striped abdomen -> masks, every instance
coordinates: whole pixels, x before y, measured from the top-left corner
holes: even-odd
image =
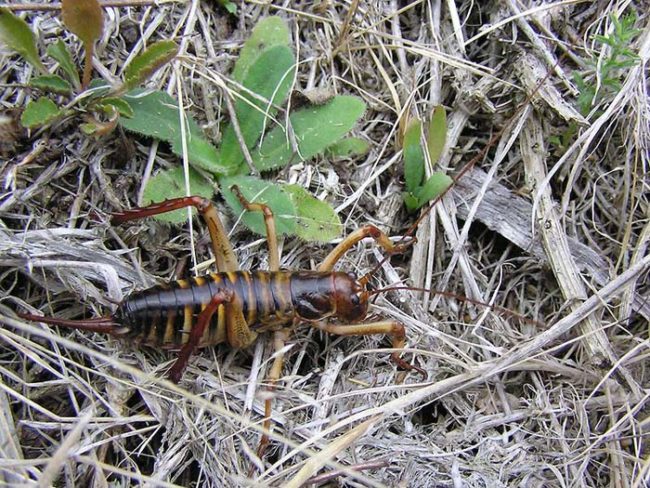
[[[336,313],[335,283],[355,281],[354,277],[344,273],[314,272],[256,272],[238,271],[225,273],[215,273],[186,280],[179,280],[130,295],[120,306],[115,317],[121,324],[131,329],[130,335],[137,341],[153,346],[157,345],[167,349],[180,347],[187,339],[201,312],[219,290],[229,290],[233,292],[234,303],[226,306],[240,306],[246,321],[251,329],[265,329],[289,323],[295,318],[314,320],[326,317]],[[200,344],[201,347],[226,342],[226,312],[223,304],[213,316]]]

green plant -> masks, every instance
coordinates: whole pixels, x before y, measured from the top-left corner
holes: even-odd
[[[422,137],[422,122],[417,119],[411,120],[407,125],[403,138],[404,175],[405,179],[406,191],[403,196],[406,207],[411,213],[439,195],[449,187],[454,180],[442,172],[434,172],[425,181],[425,151],[427,152],[429,161],[433,164],[437,162],[444,148],[446,137],[446,116],[443,106],[437,106],[434,110],[428,129],[425,146],[421,143]]]
[[[637,36],[641,33],[641,29],[633,28],[636,21],[636,15],[632,13],[619,18],[612,16],[611,18],[614,29],[609,35],[595,35],[594,40],[609,48],[600,61],[590,59],[586,60],[589,68],[582,72],[573,71],[573,78],[580,92],[578,99],[578,105],[582,115],[587,115],[591,110],[598,95],[605,100],[613,97],[621,88],[620,80],[626,70],[638,63],[639,59],[638,55],[632,51],[628,47]]]
[[[27,103],[20,120],[25,128],[37,128],[71,116],[82,116],[85,122],[78,125],[87,134],[102,135],[113,130],[119,118],[134,116],[134,110],[121,95],[144,82],[157,70],[172,59],[179,49],[173,41],[159,41],[134,58],[126,68],[124,82],[114,87],[109,87],[100,80],[91,81],[91,60],[94,50],[93,45],[103,31],[103,15],[98,0],[67,0],[62,3],[62,19],[67,28],[82,40],[85,51],[85,57],[82,81],[72,56],[62,39],[46,47],[46,54],[57,62],[59,74],[47,70],[39,54],[35,38],[27,23],[6,9],[0,7],[0,41],[16,52],[35,68],[38,74],[29,81],[29,88],[43,94]]]
[[[215,178],[226,202],[237,216],[244,211],[230,189],[235,184],[248,200],[269,204],[275,215],[279,233],[296,235],[307,240],[327,241],[339,235],[341,230],[340,221],[332,208],[295,185],[277,184],[253,175],[239,140],[244,143],[255,173],[263,173],[314,157],[339,144],[365,111],[365,104],[358,98],[350,96],[335,96],[322,105],[309,105],[280,116],[280,109],[288,98],[294,77],[295,57],[290,45],[289,29],[279,17],[269,17],[259,22],[244,45],[231,76],[239,88],[231,92],[238,130],[231,123],[224,128],[220,147],[215,147],[201,135],[198,125],[188,117],[187,124],[186,149],[190,165],[203,173],[209,185],[198,185],[193,172],[191,191],[209,197],[212,191],[210,181]],[[127,130],[169,142],[172,152],[182,155],[183,145],[178,105],[171,97],[161,92],[135,91],[124,97],[135,112],[133,117],[120,119],[119,123]],[[176,169],[160,172],[149,181],[145,190],[145,204],[185,194],[185,173]],[[242,222],[256,233],[265,234],[262,215],[244,212]],[[174,212],[160,217],[165,220],[180,222],[186,219],[186,212]],[[358,141],[346,150],[348,154],[364,149]]]
[[[90,81],[84,91],[93,44],[102,32],[101,10],[96,0],[82,0],[78,2],[64,1],[64,22],[84,43],[86,54],[84,78],[81,82],[70,52],[61,40],[47,47],[47,54],[58,62],[61,75],[47,72],[38,54],[33,34],[25,22],[5,9],[0,9],[0,39],[34,66],[40,74],[30,81],[30,87],[47,94],[27,103],[21,119],[24,126],[30,128],[39,127],[75,114],[87,114],[81,128],[87,134],[102,135],[113,130],[118,123],[129,131],[168,142],[174,154],[182,155],[184,150],[181,134],[186,134],[185,147],[192,170],[187,174],[178,168],[160,172],[148,181],[144,194],[144,203],[186,195],[186,179],[192,193],[212,197],[215,178],[228,205],[237,213],[243,211],[229,189],[235,183],[249,200],[268,204],[277,216],[279,233],[296,235],[305,239],[326,241],[340,235],[341,225],[334,209],[293,185],[275,184],[252,175],[240,142],[244,143],[256,172],[267,172],[323,153],[329,148],[349,155],[367,150],[362,140],[349,139],[347,148],[338,146],[364,112],[366,106],[358,97],[336,96],[321,105],[304,107],[275,119],[288,97],[295,71],[295,57],[291,48],[288,26],[278,17],[267,17],[257,25],[243,48],[231,74],[239,89],[232,91],[237,127],[233,124],[226,125],[219,148],[211,144],[193,119],[186,117],[183,128],[177,101],[164,92],[136,88],[176,55],[178,47],[171,41],[158,41],[134,58],[124,70],[124,81],[112,88],[99,80]],[[241,219],[254,232],[265,234],[260,215],[246,215]],[[174,222],[184,222],[187,213],[175,212],[158,218]],[[92,18],[87,26],[83,21],[84,14]],[[68,101],[66,105],[59,104],[62,97]]]
[[[608,103],[621,89],[621,81],[625,71],[639,62],[639,56],[627,47],[642,30],[634,28],[636,20],[636,15],[632,13],[619,18],[612,16],[611,18],[614,29],[609,35],[594,35],[593,39],[603,45],[603,50],[607,45],[607,50],[599,61],[590,58],[586,61],[588,68],[581,72],[573,71],[573,79],[579,91],[577,101],[579,110],[582,115],[588,116],[596,104],[598,96],[602,102]],[[555,147],[554,152],[558,155],[562,155],[574,141],[579,129],[577,122],[571,122],[564,128],[560,134],[551,136],[550,141]],[[603,110],[596,110],[594,115],[599,116]]]
[[[92,71],[92,58],[94,50],[94,43],[101,36],[103,29],[103,12],[101,6],[97,0],[62,0],[62,19],[67,28],[81,40],[84,46],[85,54],[82,84],[82,89],[86,89],[90,82]]]
[[[326,148],[326,155],[330,158],[342,158],[362,156],[368,153],[370,149],[370,145],[366,140],[356,137],[346,137]]]

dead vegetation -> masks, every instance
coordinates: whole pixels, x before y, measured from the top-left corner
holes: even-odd
[[[106,10],[108,26],[96,48],[95,73],[114,80],[129,53],[157,39],[174,38],[183,48],[173,67],[157,73],[157,85],[177,96],[180,83],[185,106],[215,139],[224,120],[222,88],[208,81],[226,77],[241,44],[260,17],[280,14],[290,24],[300,65],[295,90],[323,89],[362,96],[370,108],[355,132],[372,143],[370,154],[358,161],[318,159],[280,171],[274,178],[296,182],[336,206],[347,231],[372,222],[399,236],[416,219],[401,206],[402,168],[395,142],[405,115],[427,118],[435,104],[447,106],[449,131],[441,165],[453,174],[486,146],[486,154],[419,225],[415,249],[386,263],[377,286],[402,283],[443,290],[513,310],[528,320],[443,296],[396,292],[378,299],[373,312],[406,324],[409,348],[404,357],[429,372],[427,380],[394,369],[382,337],[335,338],[302,327],[292,338],[274,408],[275,436],[268,459],[255,458],[263,409],[263,378],[271,360],[271,341],[260,340],[249,352],[218,347],[196,355],[178,388],[164,379],[173,355],[131,347],[105,337],[30,324],[16,318],[12,311],[36,311],[60,317],[99,316],[129,292],[191,272],[189,230],[149,220],[113,228],[106,223],[107,214],[136,204],[150,172],[180,163],[163,145],[119,132],[95,141],[67,123],[29,134],[19,132],[11,118],[31,94],[23,85],[30,75],[27,66],[0,50],[0,99],[2,103],[0,229],[1,470],[4,483],[67,486],[262,486],[298,486],[313,474],[346,469],[334,482],[344,486],[594,486],[643,487],[650,478],[648,450],[648,280],[650,229],[648,197],[649,102],[647,84],[650,33],[646,11],[637,11],[639,32],[627,47],[639,56],[634,66],[613,73],[621,87],[610,91],[599,72],[610,51],[593,36],[612,34],[612,21],[635,8],[627,2],[560,2],[538,6],[532,2],[285,2],[279,7],[256,1],[242,2],[235,18],[212,2],[130,2]],[[331,247],[286,239],[281,244],[284,269],[312,269]],[[231,235],[244,269],[265,267],[265,242],[236,224]],[[25,17],[44,39],[65,34],[56,11],[27,9]],[[573,70],[588,72],[588,59],[597,62],[588,83],[599,88],[588,113],[581,113]],[[344,268],[363,273],[382,257],[370,242],[348,254]],[[194,224],[195,250],[200,262],[211,258],[204,228]]]

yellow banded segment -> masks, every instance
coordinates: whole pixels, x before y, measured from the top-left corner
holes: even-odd
[[[183,323],[181,339],[180,343],[185,344],[189,339],[193,324],[193,308],[190,304],[183,307]],[[179,288],[186,289],[190,287],[189,280],[181,279],[176,282]]]
[[[245,283],[245,288],[247,295],[248,302],[247,313],[247,317],[246,317],[248,325],[256,323],[258,318],[257,313],[258,313],[257,309],[255,293],[251,275],[249,272],[241,272],[240,275],[243,279]]]

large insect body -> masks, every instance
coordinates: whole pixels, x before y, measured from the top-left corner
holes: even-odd
[[[351,233],[330,252],[316,271],[281,271],[273,213],[265,204],[247,202],[236,187],[231,187],[246,210],[263,212],[266,227],[270,271],[242,271],[215,208],[210,201],[197,196],[176,198],[146,207],[123,211],[112,215],[112,222],[119,223],[155,215],[194,205],[204,218],[209,230],[219,272],[195,278],[175,281],[135,293],[122,302],[113,315],[83,320],[70,320],[26,314],[20,314],[24,319],[84,330],[105,333],[131,340],[135,343],[181,350],[169,374],[170,379],[178,383],[193,352],[199,347],[227,342],[233,348],[249,347],[261,332],[273,331],[285,337],[281,330],[305,322],[328,333],[344,336],[383,334],[391,337],[393,349],[391,359],[400,367],[425,374],[423,370],[402,360],[399,353],[405,346],[405,330],[403,324],[393,321],[363,322],[367,314],[369,297],[375,293],[367,289],[369,281],[378,268],[358,279],[354,273],[334,272],[334,267],[348,249],[369,236],[389,254],[401,251],[404,247],[395,244],[375,226],[367,225]],[[328,323],[327,318],[339,318],[339,323]],[[278,339],[276,346],[285,339]]]
[[[383,334],[390,336],[393,348],[391,359],[400,367],[426,374],[423,370],[402,360],[399,352],[404,348],[406,335],[403,324],[390,320],[363,322],[367,314],[369,297],[377,292],[367,290],[369,281],[378,267],[360,278],[353,274],[333,271],[335,265],[350,248],[365,238],[370,237],[389,254],[402,251],[405,245],[395,244],[375,226],[367,225],[354,231],[331,250],[316,271],[281,271],[273,213],[267,205],[246,200],[235,185],[231,189],[245,209],[263,213],[269,250],[269,271],[242,271],[218,214],[210,201],[197,196],[183,197],[112,214],[112,222],[119,223],[160,214],[193,205],[206,220],[219,273],[164,284],[130,295],[111,316],[82,320],[69,320],[25,314],[19,314],[25,319],[130,338],[134,342],[180,351],[168,377],[178,383],[193,352],[199,347],[227,342],[233,348],[249,347],[261,332],[274,331],[276,349],[280,349],[287,335],[282,329],[291,329],[300,322],[306,322],[328,333],[344,336]],[[278,355],[273,375],[279,375],[282,358]],[[340,323],[330,323],[325,319],[337,317]]]
[[[294,320],[303,321],[320,320],[335,316],[344,321],[362,320],[367,312],[367,299],[364,295],[365,291],[354,274],[341,272],[297,271],[237,271],[217,273],[174,281],[134,293],[121,302],[112,318],[123,327],[121,335],[125,336],[139,344],[167,349],[178,349],[186,343],[200,315],[216,294],[221,291],[229,291],[238,303],[250,329],[257,332],[272,330],[291,324]],[[226,305],[220,304],[204,330],[198,348],[214,345],[227,341],[227,316],[225,312]]]
[[[194,351],[200,347],[226,342],[233,348],[249,347],[261,332],[272,331],[276,355],[267,377],[271,387],[280,379],[283,362],[282,348],[293,326],[305,322],[325,332],[341,336],[358,336],[381,334],[391,337],[392,347],[391,360],[404,370],[414,370],[426,377],[426,371],[401,359],[406,337],[404,325],[394,320],[363,322],[367,314],[369,297],[377,292],[366,289],[377,268],[358,279],[353,273],[335,272],[333,268],[348,250],[365,238],[370,237],[389,254],[401,251],[405,247],[394,243],[374,225],[367,225],[354,231],[331,250],[316,271],[281,271],[273,213],[266,204],[248,202],[235,187],[231,187],[245,209],[263,213],[269,250],[269,271],[242,271],[215,208],[210,201],[197,196],[176,198],[146,207],[123,211],[112,215],[113,222],[118,223],[155,215],[193,205],[206,220],[219,272],[195,278],[175,281],[132,294],[118,306],[116,312],[109,316],[83,320],[70,320],[26,314],[20,314],[24,319],[84,330],[106,333],[140,343],[180,351],[169,373],[172,382],[179,382]],[[272,398],[266,398],[265,403],[264,433],[257,450],[261,457],[268,442]],[[336,317],[339,323],[330,323],[326,319]]]

